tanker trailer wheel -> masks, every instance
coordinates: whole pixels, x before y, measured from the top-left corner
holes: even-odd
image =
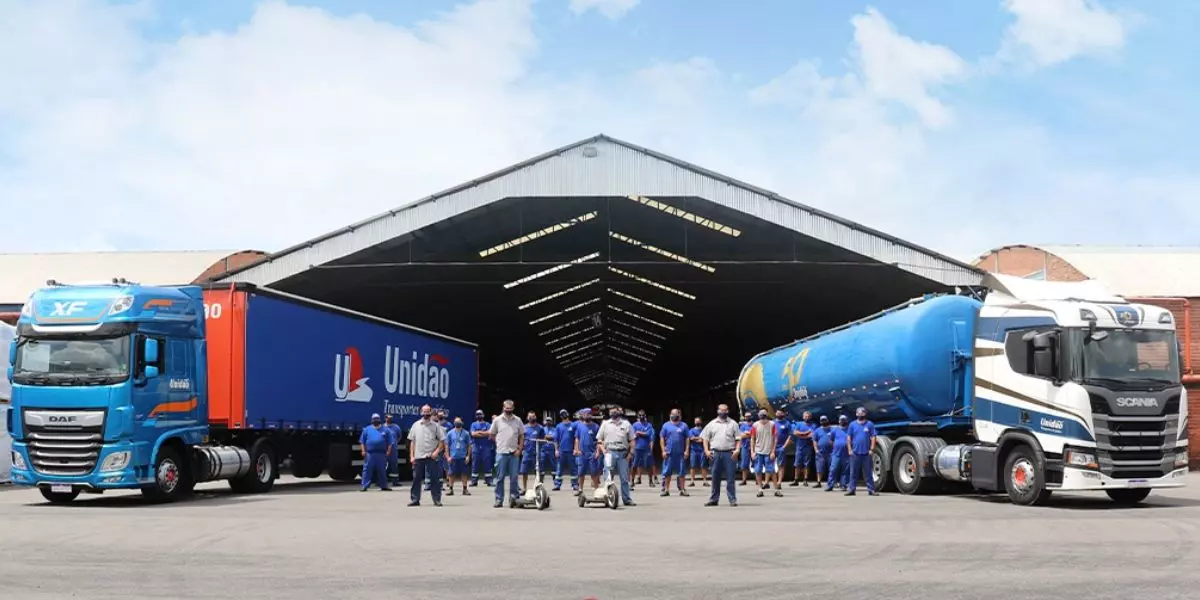
[[[927,493],[936,485],[937,479],[922,477],[918,454],[916,449],[909,445],[904,445],[897,450],[894,459],[892,473],[896,488],[901,493],[910,495]]]
[[[39,490],[44,499],[54,504],[66,504],[70,503],[77,498],[80,493],[78,490],[73,490],[69,492],[53,492],[47,487],[39,487]]]
[[[271,491],[277,477],[277,463],[275,453],[269,441],[265,438],[261,438],[252,443],[249,453],[251,466],[249,472],[241,477],[229,480],[230,486],[233,491],[239,493],[265,493]]]
[[[896,489],[893,473],[883,451],[882,444],[877,444],[875,449],[871,454],[871,468],[870,472],[875,481],[875,489],[881,492],[890,492]],[[854,477],[858,477],[858,474],[853,474]]]
[[[1019,505],[1030,506],[1042,505],[1049,499],[1051,492],[1045,489],[1044,468],[1037,456],[1029,446],[1023,444],[1015,447],[1010,451],[1005,461],[1005,467],[1003,472],[1006,490],[1012,502]]]
[[[183,459],[174,446],[164,445],[159,448],[157,457],[153,467],[154,483],[141,488],[144,498],[151,502],[158,503],[172,502],[186,495],[192,491],[194,485],[189,466]]]

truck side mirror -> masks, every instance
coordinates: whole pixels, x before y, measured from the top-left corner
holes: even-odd
[[[147,338],[144,342],[144,362],[148,364],[151,363],[157,363],[159,359],[159,343],[157,339]]]
[[[151,365],[147,365],[144,370],[144,375],[147,380],[155,378],[159,376],[159,367]]]
[[[1055,352],[1055,348],[1057,340],[1057,332],[1045,332],[1034,335],[1030,341],[1033,364],[1033,375],[1058,380]]]
[[[10,384],[13,382],[14,374],[14,368],[11,363],[6,370],[6,376],[7,380]]]

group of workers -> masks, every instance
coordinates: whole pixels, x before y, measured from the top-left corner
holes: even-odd
[[[671,410],[669,420],[657,431],[641,410],[633,423],[625,419],[621,408],[610,408],[609,418],[598,424],[587,407],[574,420],[567,410],[560,410],[558,424],[547,418],[540,424],[536,412],[528,412],[524,424],[514,413],[514,402],[506,400],[501,414],[488,420],[481,409],[468,429],[459,417],[450,422],[442,412],[423,406],[420,418],[409,432],[409,458],[414,473],[409,506],[419,506],[422,489],[430,491],[434,504],[441,506],[442,473],[449,473],[447,495],[453,495],[456,483],[464,496],[483,479],[486,485],[495,487],[495,507],[503,506],[507,492],[517,498],[528,487],[530,474],[541,479],[552,473],[554,491],[567,482],[575,494],[583,493],[582,484],[590,476],[593,489],[600,486],[601,474],[610,474],[620,485],[622,503],[633,507],[632,490],[645,476],[650,486],[660,486],[660,496],[670,496],[672,478],[680,495],[688,496],[698,477],[704,487],[713,484],[707,506],[717,506],[723,480],[730,505],[737,506],[736,489],[738,472],[743,487],[752,475],[760,498],[768,491],[781,498],[786,456],[793,448],[794,486],[809,486],[809,474],[815,475],[817,488],[845,490],[847,496],[854,496],[859,478],[866,482],[869,495],[876,495],[870,459],[876,444],[875,427],[861,406],[852,422],[843,414],[834,426],[824,414],[815,421],[809,411],[799,421],[790,421],[780,409],[772,420],[766,410],[744,413],[740,422],[730,417],[727,404],[718,406],[718,417],[706,424],[698,417],[689,429],[679,409]],[[397,451],[400,429],[388,414],[383,423],[376,414],[360,438],[364,458],[362,491],[375,482],[385,491],[398,482]],[[656,444],[661,455],[661,484],[655,453]]]

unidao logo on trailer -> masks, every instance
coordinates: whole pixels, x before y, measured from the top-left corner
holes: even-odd
[[[450,385],[449,358],[436,353],[431,355],[425,352],[420,358],[417,351],[411,351],[411,359],[406,359],[398,347],[386,346],[384,376],[387,392],[394,394],[433,399],[448,399]]]
[[[363,376],[363,361],[357,348],[349,347],[344,354],[335,354],[334,391],[336,402],[368,402],[372,399],[373,391],[366,383],[369,378]]]

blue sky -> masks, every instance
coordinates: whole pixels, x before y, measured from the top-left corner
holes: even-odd
[[[55,236],[33,228],[0,236],[0,252],[96,249],[283,247],[566,143],[601,132],[662,151],[964,259],[1008,243],[1200,244],[1200,159],[1197,153],[1200,3],[1159,0],[878,0],[873,2],[800,0],[480,0],[471,3],[437,0],[60,2],[0,0],[0,115],[0,207],[55,206],[80,217],[57,227]]]

